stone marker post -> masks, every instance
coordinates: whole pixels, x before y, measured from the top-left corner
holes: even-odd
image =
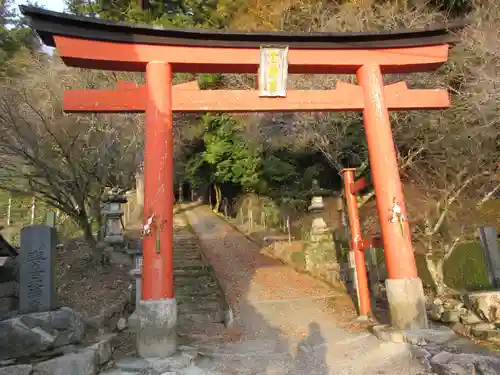
[[[179,203],[183,203],[183,182],[182,180],[179,184],[178,195],[179,193],[179,200],[178,198]]]
[[[142,219],[143,212],[144,206],[144,174],[141,170],[140,172],[136,173],[135,180],[136,178],[136,204],[133,215],[137,219]]]
[[[372,294],[375,298],[379,298],[381,294],[379,286],[380,282],[379,265],[378,265],[376,248],[370,247],[365,250],[365,258],[367,261],[369,271],[369,275],[370,289]]]
[[[20,246],[21,248],[19,257],[20,273],[19,309],[21,313],[49,311],[56,307],[55,268],[56,234],[56,228],[46,225],[32,225],[21,229]]]
[[[500,288],[500,250],[498,246],[496,228],[492,227],[481,227],[478,229],[480,242],[482,247],[485,254],[485,259],[487,264],[488,270],[488,275],[491,286],[495,288]]]
[[[134,258],[135,267],[128,273],[134,280],[133,290],[133,294],[135,297],[133,300],[133,304],[134,302],[137,307],[142,299],[141,291],[142,289],[142,265],[143,261],[142,244],[142,240],[139,240],[136,248],[129,252]]]
[[[52,227],[56,227],[56,221],[57,217],[56,212],[50,211],[48,212],[46,212],[45,219],[45,224]]]

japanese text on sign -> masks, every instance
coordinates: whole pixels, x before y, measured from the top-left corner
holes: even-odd
[[[286,87],[288,71],[288,47],[272,46],[262,46],[260,51],[261,51],[259,74],[259,80],[260,96],[269,97],[286,97]]]

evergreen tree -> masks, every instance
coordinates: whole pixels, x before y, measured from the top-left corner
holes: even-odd
[[[164,0],[152,1],[126,0],[92,0],[88,1],[82,0],[66,0],[66,5],[68,12],[78,15],[131,23],[151,24],[164,27],[189,27],[194,28],[198,27],[219,29],[227,26],[228,22],[228,13],[221,10],[228,8],[224,5],[224,1],[216,0],[174,0],[168,1]]]
[[[21,52],[29,52],[36,51],[40,48],[40,44],[31,29],[24,24],[23,20],[18,17],[14,9],[14,4],[12,0],[0,0],[0,77],[4,77],[15,73],[16,68],[13,58]]]

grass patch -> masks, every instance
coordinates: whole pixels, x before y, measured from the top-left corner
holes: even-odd
[[[457,290],[474,291],[489,289],[491,288],[488,278],[487,267],[483,249],[479,243],[473,242],[459,245],[452,255],[447,261],[444,266],[444,281],[450,287]],[[425,286],[432,286],[432,279],[427,267],[424,255],[416,254],[416,261],[418,274]]]
[[[479,243],[467,243],[459,246],[454,252],[445,264],[444,269],[445,279],[445,283],[451,287],[458,290],[466,290],[470,291],[487,289],[491,288],[488,277],[487,267],[483,249]]]
[[[299,251],[297,252],[293,252],[291,255],[291,259],[294,264],[302,269],[305,269],[306,261],[304,252]]]
[[[31,206],[32,198],[28,196],[9,194],[8,192],[0,190],[0,223],[5,226],[7,222],[9,199],[11,197],[10,227],[4,229],[4,234],[8,236],[13,245],[19,245],[20,232],[23,227],[30,225],[31,221]],[[56,225],[58,235],[61,240],[67,238],[72,238],[77,236],[81,236],[81,231],[79,227],[73,219],[64,214],[60,214],[57,218]],[[55,211],[55,209],[37,199],[35,207],[35,211],[34,224],[44,224],[46,219],[46,213],[50,211]]]
[[[415,254],[415,259],[417,268],[417,272],[419,277],[424,285],[425,286],[432,287],[433,285],[432,277],[427,268],[425,256],[421,254]]]
[[[348,263],[348,256],[350,249],[349,242],[349,238],[344,230],[339,229],[334,232],[334,240],[336,253],[336,257],[339,264],[343,264]]]

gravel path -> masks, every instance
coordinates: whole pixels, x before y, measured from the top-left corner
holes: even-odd
[[[186,210],[186,216],[199,238],[204,252],[215,272],[235,313],[235,330],[239,330],[238,340],[207,347],[207,353],[211,358],[210,370],[225,374],[307,374],[315,375],[338,374],[369,375],[398,375],[402,374],[417,375],[426,373],[418,361],[411,356],[409,347],[405,344],[382,343],[368,332],[354,332],[344,329],[339,321],[343,315],[345,295],[324,283],[263,255],[256,245],[204,206],[199,206]]]

